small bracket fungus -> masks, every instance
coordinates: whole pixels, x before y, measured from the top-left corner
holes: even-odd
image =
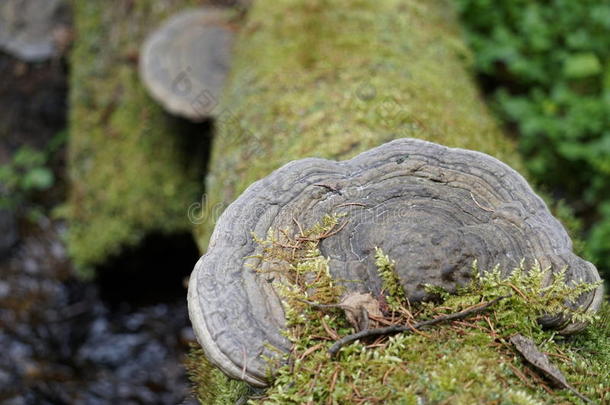
[[[185,11],[173,16],[149,36],[142,47],[139,65],[141,78],[153,98],[163,105],[170,113],[195,121],[201,121],[214,115],[227,73],[229,69],[234,32],[230,22],[234,12],[230,9],[205,7]]]
[[[0,49],[26,62],[40,62],[61,54],[65,49],[69,40],[70,15],[68,2],[64,0],[1,0],[0,5]]]
[[[406,138],[393,141],[341,162],[310,158],[289,163],[249,187],[220,217],[210,242],[208,251],[196,264],[189,286],[189,312],[197,337],[209,359],[230,376],[261,387],[268,383],[266,358],[277,354],[271,347],[287,353],[291,345],[281,333],[285,323],[282,302],[269,279],[269,274],[252,270],[259,266],[258,247],[250,234],[265,236],[270,229],[298,233],[298,227],[309,228],[328,213],[345,214],[346,223],[341,230],[320,242],[320,251],[329,261],[331,275],[350,292],[380,294],[382,283],[375,264],[376,246],[395,261],[395,271],[407,298],[414,301],[427,299],[424,284],[438,285],[450,291],[470,280],[473,261],[477,260],[478,268],[492,270],[497,264],[506,275],[524,260],[524,266],[532,266],[536,260],[553,272],[566,269],[566,280],[594,283],[600,280],[596,267],[572,253],[572,243],[563,227],[518,173],[493,157],[474,151],[455,149],[424,141]],[[596,310],[602,302],[602,287],[580,297],[576,305]],[[544,320],[545,324],[566,333],[581,329],[583,324],[569,324],[558,317]]]

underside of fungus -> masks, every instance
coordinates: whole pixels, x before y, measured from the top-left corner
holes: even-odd
[[[299,227],[310,228],[327,214],[342,215],[343,223],[339,231],[319,242],[320,251],[329,261],[331,275],[349,292],[380,294],[382,284],[375,263],[375,247],[380,248],[396,262],[395,271],[410,302],[428,299],[424,286],[428,284],[442,287],[449,291],[467,283],[471,275],[472,263],[476,260],[480,269],[492,269],[497,265],[505,274],[520,265],[531,266],[537,261],[554,272],[566,269],[566,280],[594,283],[600,280],[596,267],[572,253],[572,243],[563,227],[520,175],[501,161],[479,152],[451,148],[420,140],[406,138],[393,141],[341,162],[310,158],[289,163],[249,187],[220,217],[211,239],[207,253],[196,264],[189,286],[189,311],[196,335],[208,358],[228,375],[258,386],[268,385],[267,363],[265,359],[290,350],[290,343],[281,333],[285,323],[283,306],[268,273],[255,271],[261,265],[253,235],[265,236],[271,230],[283,230],[297,234]],[[602,287],[582,296],[576,305],[595,310],[601,305]],[[559,317],[544,319],[545,325],[569,333],[583,328],[582,324],[568,324]]]

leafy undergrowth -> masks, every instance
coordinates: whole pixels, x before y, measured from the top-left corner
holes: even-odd
[[[607,186],[610,179],[610,37],[610,3],[606,0],[550,0],[542,2],[522,0],[456,0],[467,39],[475,54],[474,67],[479,75],[498,114],[519,136],[519,145],[533,179],[567,198],[587,228],[587,254],[605,274],[610,275],[610,190]]]
[[[382,315],[375,316],[368,305],[369,330],[390,325],[414,325],[418,322],[481,307],[488,303],[494,304],[462,319],[444,322],[434,326],[392,335],[383,335],[344,345],[333,358],[329,353],[330,348],[341,338],[354,333],[359,323],[345,315],[358,313],[354,305],[347,305],[343,289],[330,276],[328,262],[318,251],[318,242],[340,230],[342,218],[327,215],[315,228],[293,236],[284,231],[269,234],[265,240],[257,239],[262,248],[261,259],[284,265],[275,289],[284,297],[287,323],[286,335],[294,345],[282,366],[272,364],[277,371],[272,386],[262,394],[250,396],[249,404],[357,404],[361,403],[440,404],[566,404],[583,402],[571,392],[554,386],[534,368],[526,364],[508,339],[518,333],[531,338],[563,373],[569,383],[582,394],[598,403],[610,404],[610,307],[607,303],[597,316],[578,309],[569,309],[564,303],[597,286],[580,283],[566,283],[561,271],[550,277],[552,283],[545,285],[549,270],[517,268],[509,278],[503,279],[499,271],[479,272],[474,262],[472,282],[452,295],[436,287],[428,287],[438,298],[434,303],[409,304],[394,272],[395,263],[380,250],[376,249],[376,262],[383,284],[383,291],[373,299]],[[578,335],[567,337],[543,329],[536,320],[543,314],[562,314],[566,320],[593,322],[591,326]],[[210,380],[199,377],[199,389]],[[230,399],[222,400],[218,396],[215,403],[230,403]]]

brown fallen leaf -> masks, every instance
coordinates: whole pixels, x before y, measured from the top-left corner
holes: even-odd
[[[581,394],[573,387],[569,384],[561,372],[549,359],[547,355],[539,350],[534,341],[520,334],[516,334],[510,338],[510,342],[514,345],[516,349],[524,358],[527,362],[533,366],[536,370],[540,372],[555,385],[563,389],[567,389],[574,393],[578,397],[587,403],[591,403],[591,400]]]
[[[354,292],[346,295],[339,305],[345,312],[348,322],[358,331],[369,329],[369,316],[382,318],[383,315],[380,309],[380,304],[378,300],[373,297],[370,293],[362,293]]]
[[[374,318],[383,319],[384,317],[380,309],[380,304],[378,300],[373,297],[370,293],[360,293],[354,292],[346,295],[339,304],[321,304],[302,299],[297,298],[297,300],[303,302],[316,308],[341,308],[345,312],[347,320],[357,331],[361,331],[369,329],[370,318],[377,324]]]

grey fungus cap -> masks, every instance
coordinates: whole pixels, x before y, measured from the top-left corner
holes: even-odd
[[[405,138],[390,142],[365,152],[349,160],[340,162],[311,158],[291,162],[253,184],[225,210],[217,223],[206,254],[197,263],[190,279],[188,299],[190,316],[196,335],[208,358],[228,375],[258,386],[267,385],[267,364],[263,358],[278,355],[270,346],[287,353],[291,345],[281,333],[285,323],[282,301],[264,275],[252,270],[260,264],[252,255],[258,252],[250,232],[264,237],[269,229],[290,229],[297,232],[293,217],[305,228],[313,227],[326,213],[346,214],[347,223],[340,232],[322,241],[320,251],[329,261],[331,275],[342,283],[348,291],[379,293],[382,285],[374,263],[375,247],[380,247],[396,264],[396,271],[408,298],[413,301],[426,300],[425,284],[437,285],[452,291],[469,280],[473,260],[477,260],[479,269],[491,271],[497,264],[504,273],[512,272],[524,259],[527,267],[538,261],[543,268],[551,267],[552,271],[567,269],[566,280],[597,282],[600,278],[595,266],[572,253],[572,243],[565,230],[520,174],[495,158],[475,151],[451,148],[420,140]],[[601,288],[582,296],[577,305],[594,310],[599,308],[603,294]],[[546,319],[546,325],[567,333],[582,329],[582,324],[567,324],[562,318]]]
[[[1,0],[0,5],[0,49],[26,62],[41,62],[51,58],[60,56],[67,46],[71,36],[69,2],[65,0]]]
[[[197,122],[212,117],[218,113],[217,106],[230,65],[235,27],[230,23],[235,11],[229,8],[203,7],[183,11],[171,17],[148,37],[141,48],[139,66],[141,79],[151,95],[158,102],[170,113]]]

